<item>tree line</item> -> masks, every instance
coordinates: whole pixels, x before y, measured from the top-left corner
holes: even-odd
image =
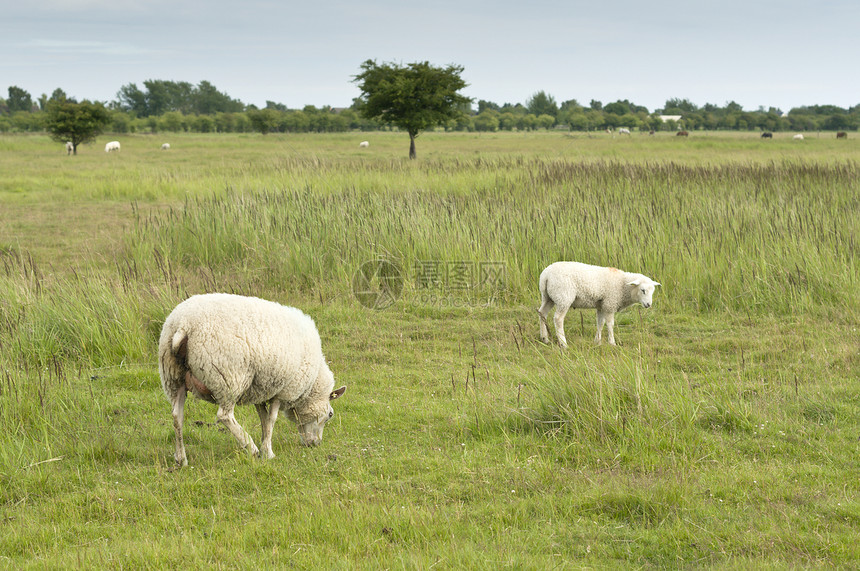
[[[855,130],[860,129],[860,105],[847,108],[830,105],[814,105],[793,108],[786,113],[774,107],[745,110],[737,103],[697,105],[686,99],[668,99],[662,108],[651,111],[625,99],[607,103],[595,100],[585,104],[572,99],[560,103],[543,91],[539,91],[523,103],[497,103],[480,99],[475,103],[466,98],[456,101],[460,111],[439,124],[446,129],[462,131],[500,131],[551,129],[586,131],[625,128],[644,131],[684,129],[778,131]],[[119,133],[154,132],[240,132],[283,133],[368,131],[393,129],[397,125],[384,116],[371,117],[361,112],[364,101],[358,98],[347,108],[306,106],[301,109],[290,109],[282,103],[267,101],[264,108],[245,104],[220,91],[207,80],[196,85],[186,82],[147,80],[139,87],[133,83],[122,86],[112,102],[92,102],[102,105],[107,113],[107,131]],[[0,132],[45,132],[49,104],[65,101],[77,103],[61,89],[34,99],[27,91],[17,86],[9,86],[7,99],[0,97]],[[678,121],[664,116],[681,116]]]

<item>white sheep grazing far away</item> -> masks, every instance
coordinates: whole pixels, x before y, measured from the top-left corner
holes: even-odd
[[[369,141],[363,141],[359,143],[359,147],[361,148],[365,148],[369,147]]]
[[[170,144],[168,143],[163,143],[161,146],[161,150],[169,150],[170,148]]]
[[[793,137],[794,140],[804,140],[804,138],[803,134],[795,134]]]
[[[110,141],[112,142],[108,142],[105,146],[105,152],[120,151],[120,143],[117,141]]]
[[[549,342],[547,320],[550,310],[555,306],[554,323],[559,344],[563,348],[567,347],[564,329],[564,319],[569,308],[593,308],[597,310],[597,332],[594,342],[601,343],[603,324],[607,324],[609,344],[615,345],[614,330],[614,314],[636,303],[641,303],[644,308],[650,308],[655,287],[661,284],[641,274],[625,272],[614,268],[597,266],[576,262],[563,262],[554,263],[545,268],[538,279],[542,304],[538,311],[540,318],[540,339],[545,343]]]
[[[181,466],[187,465],[182,429],[187,391],[199,398],[218,405],[217,418],[233,435],[241,447],[256,455],[260,452],[251,437],[239,424],[233,415],[235,405],[254,404],[262,425],[262,458],[272,459],[272,432],[279,410],[298,425],[302,443],[308,446],[320,445],[325,424],[334,414],[330,401],[342,396],[346,386],[333,391],[334,379],[322,352],[320,338],[313,320],[298,309],[257,298],[226,294],[194,295],[178,305],[165,320],[159,340],[159,369],[163,391],[171,403],[175,436],[175,461]]]
[[[70,141],[69,141],[65,143],[65,149],[67,153],[67,155],[71,155],[74,151],[74,144]]]

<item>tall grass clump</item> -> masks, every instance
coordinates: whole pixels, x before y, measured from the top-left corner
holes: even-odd
[[[0,363],[10,367],[44,368],[59,360],[85,366],[99,367],[124,363],[137,363],[151,358],[159,324],[163,319],[165,309],[171,306],[170,293],[163,288],[148,287],[124,277],[98,271],[46,276],[31,257],[11,249],[0,254]]]
[[[689,459],[692,450],[701,440],[696,423],[702,403],[697,395],[692,394],[689,384],[683,377],[665,371],[655,372],[653,363],[637,354],[579,353],[564,357],[555,356],[544,362],[544,368],[532,374],[525,384],[526,392],[516,407],[496,407],[482,412],[486,417],[485,425],[516,432],[533,432],[555,440],[571,443],[570,454],[581,459],[592,458],[596,450],[614,450],[620,462],[651,469],[669,456]]]
[[[860,194],[857,162],[824,165],[790,162],[742,165],[690,166],[668,163],[644,164],[515,158],[430,163],[410,171],[398,163],[388,166],[401,189],[361,190],[354,188],[287,187],[246,193],[215,192],[207,198],[188,198],[183,205],[165,212],[138,212],[136,223],[126,239],[126,256],[137,265],[165,268],[209,281],[207,287],[263,287],[339,296],[349,295],[352,276],[363,262],[381,257],[397,263],[409,275],[426,260],[444,262],[499,262],[506,268],[505,299],[526,300],[535,297],[536,279],[543,267],[559,259],[578,260],[650,274],[665,284],[663,294],[671,304],[700,311],[714,310],[792,312],[843,306],[856,313],[858,304],[850,293],[860,287],[860,270],[857,266]],[[457,191],[439,192],[438,186],[450,168],[458,172],[493,172],[492,177],[464,178]]]

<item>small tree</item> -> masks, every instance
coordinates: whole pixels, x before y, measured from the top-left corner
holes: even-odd
[[[393,124],[407,132],[410,138],[409,159],[416,159],[415,138],[428,128],[444,124],[461,116],[463,106],[471,103],[471,99],[457,92],[467,86],[460,76],[464,68],[460,66],[450,65],[445,68],[433,67],[427,61],[408,64],[404,67],[390,63],[377,64],[374,60],[366,60],[361,67],[363,71],[353,81],[358,84],[362,94],[359,100],[359,112],[366,118]]]
[[[110,113],[105,109],[102,103],[85,101],[77,103],[66,100],[56,100],[47,102],[47,112],[45,128],[49,133],[52,139],[60,143],[71,142],[73,146],[73,153],[76,154],[78,145],[92,141],[98,136],[111,121]]]
[[[558,107],[553,97],[548,95],[543,91],[539,91],[532,96],[526,103],[526,107],[530,113],[538,117],[542,115],[550,115],[554,120],[558,113]]]
[[[9,86],[8,91],[9,96],[7,103],[10,112],[22,111],[31,112],[33,107],[32,97],[28,92],[21,88],[16,86]]]

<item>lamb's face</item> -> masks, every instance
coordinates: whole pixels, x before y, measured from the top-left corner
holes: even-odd
[[[634,280],[627,285],[632,288],[632,298],[646,308],[651,307],[653,295],[656,286],[661,285],[661,284],[647,278]]]

